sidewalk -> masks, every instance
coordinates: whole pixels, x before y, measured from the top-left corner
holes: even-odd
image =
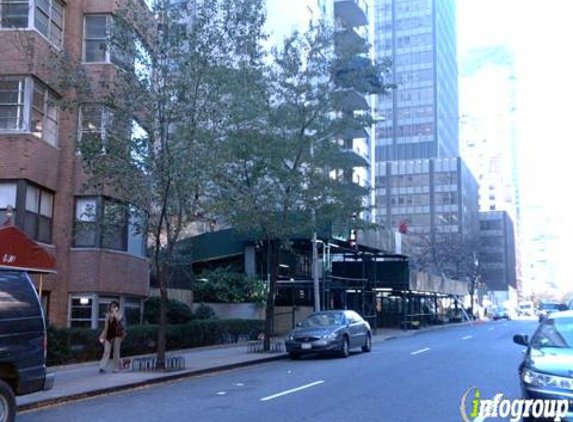
[[[285,353],[247,353],[247,343],[241,343],[232,345],[208,347],[169,352],[168,356],[182,356],[185,360],[185,369],[180,371],[166,372],[141,372],[123,371],[119,373],[108,372],[104,374],[98,373],[98,362],[92,362],[48,368],[49,372],[55,373],[55,383],[53,389],[19,397],[17,399],[18,409],[22,411],[114,392],[140,387],[147,385],[195,376],[277,360],[284,359],[289,355]],[[442,326],[437,326],[419,330],[379,329],[373,337],[373,345],[393,338],[408,336],[438,328],[456,326],[461,324],[450,324]]]

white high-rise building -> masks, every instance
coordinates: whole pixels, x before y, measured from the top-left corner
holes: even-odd
[[[479,181],[479,204],[481,212],[506,211],[515,226],[514,234],[516,275],[518,291],[522,291],[522,254],[521,211],[517,162],[516,109],[516,77],[514,53],[506,47],[493,47],[472,50],[465,54],[460,61],[460,150],[468,166]]]

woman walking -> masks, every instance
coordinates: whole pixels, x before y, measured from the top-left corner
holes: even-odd
[[[99,372],[104,374],[110,357],[110,353],[113,345],[113,354],[114,372],[120,371],[120,355],[121,343],[125,336],[125,331],[123,323],[123,316],[120,311],[119,304],[117,301],[112,301],[109,306],[109,310],[106,314],[104,330],[102,332],[99,337],[100,343],[104,344],[104,350],[102,358],[99,365]]]

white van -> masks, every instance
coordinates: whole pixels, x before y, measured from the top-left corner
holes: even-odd
[[[533,302],[529,301],[525,301],[527,302],[523,302],[519,303],[518,308],[519,314],[525,316],[532,316],[535,314],[535,310]]]

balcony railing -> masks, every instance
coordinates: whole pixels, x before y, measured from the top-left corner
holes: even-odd
[[[348,148],[342,150],[348,158],[349,165],[350,163],[352,167],[370,167],[370,162],[367,156],[364,155],[357,150]]]
[[[366,27],[356,28],[346,27],[340,24],[335,26],[335,48],[340,51],[354,51],[360,54],[367,54],[369,50],[368,42],[369,42],[368,32]]]
[[[339,102],[343,111],[348,111],[369,110],[370,107],[367,100],[365,96],[354,89],[349,88],[347,89],[341,89],[337,91],[335,95],[336,95]]]
[[[335,0],[334,4],[335,8],[335,16],[341,18],[345,22],[347,26],[356,27],[364,26],[368,24],[368,4],[363,0]]]

